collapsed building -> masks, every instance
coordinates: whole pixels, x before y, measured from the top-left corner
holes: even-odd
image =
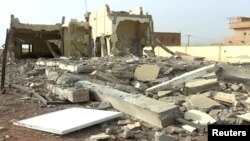
[[[126,55],[130,53],[140,56],[142,55],[142,50],[145,45],[151,44],[151,34],[153,31],[153,23],[152,16],[147,14],[145,16],[141,7],[138,8],[133,11],[129,12],[119,11],[120,12],[114,11],[110,11],[109,5],[105,5],[105,7],[99,11],[90,14],[89,20],[89,24],[90,24],[92,28],[93,38],[95,44],[96,56],[106,56],[111,54],[118,55]]]
[[[9,38],[10,47],[11,54],[16,58],[25,58],[54,57],[64,56],[69,57],[90,57],[94,56],[101,57],[109,55],[122,56],[127,55],[131,53],[138,56],[142,56],[142,51],[144,46],[151,44],[151,34],[153,31],[153,23],[152,16],[147,14],[145,16],[141,7],[140,7],[133,11],[129,12],[119,11],[110,11],[109,5],[105,5],[105,7],[99,11],[92,13],[86,12],[85,17],[86,21],[78,21],[73,19],[68,23],[66,25],[63,19],[61,23],[53,25],[29,24],[20,23],[19,19],[14,17],[14,15],[11,16],[10,33],[11,38]]]

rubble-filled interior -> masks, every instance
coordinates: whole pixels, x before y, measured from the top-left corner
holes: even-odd
[[[46,43],[49,40],[56,40],[60,39],[59,31],[61,26],[60,24],[56,25],[41,25],[23,24],[19,22],[18,18],[14,18],[14,16],[13,15],[11,22],[11,28],[12,32],[11,49],[13,51],[16,58],[30,58],[49,57],[53,57]],[[56,45],[55,44],[51,44],[51,48],[58,54],[60,55],[60,51]]]

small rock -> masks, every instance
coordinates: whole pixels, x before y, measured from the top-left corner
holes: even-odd
[[[116,130],[112,127],[107,127],[109,128],[106,128],[105,132],[108,136],[109,135],[115,134]]]
[[[116,123],[119,125],[124,125],[132,123],[132,121],[128,119],[126,120],[120,120]]]
[[[185,131],[181,128],[174,126],[169,126],[164,129],[165,133],[170,134],[175,134],[184,133]]]
[[[89,140],[92,141],[97,141],[110,140],[114,140],[115,138],[115,136],[111,135],[107,135],[104,133],[100,133],[102,134],[93,135],[89,137]]]
[[[159,98],[158,95],[154,94],[152,98],[157,100]]]
[[[156,132],[155,135],[155,141],[176,141],[176,138],[172,136],[167,135],[162,132]]]
[[[130,130],[126,129],[123,131],[124,132],[120,134],[120,137],[125,138],[125,139],[134,137],[134,132]]]
[[[100,104],[100,102],[93,102],[89,105],[93,108],[97,108]]]
[[[137,128],[141,126],[140,122],[138,122],[131,124],[127,124],[127,128],[131,130]]]
[[[98,106],[97,109],[101,110],[105,110],[111,107],[110,103],[106,101],[101,102]]]
[[[169,90],[167,91],[159,91],[157,95],[159,96],[157,97],[163,97],[168,96],[173,93],[171,92],[173,91]]]
[[[241,85],[233,84],[229,87],[234,91],[238,91],[243,87]]]
[[[30,83],[29,86],[30,87],[32,88],[36,85],[34,83]]]
[[[0,132],[4,131],[6,129],[4,127],[0,127]]]
[[[5,135],[6,140],[7,139],[10,138],[10,135]]]

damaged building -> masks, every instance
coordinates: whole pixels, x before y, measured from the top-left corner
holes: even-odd
[[[96,56],[106,56],[112,54],[120,56],[122,55],[126,55],[130,53],[140,56],[142,55],[142,50],[145,45],[151,44],[151,34],[153,31],[153,23],[152,16],[147,14],[143,15],[143,9],[140,7],[130,12],[120,11],[111,11],[108,5],[105,5],[105,7],[98,11],[90,14],[89,21],[92,28],[93,38],[95,45]]]
[[[11,38],[9,38],[10,47],[12,47],[10,49],[15,58],[30,58],[49,57],[53,57],[52,53],[51,53],[50,49],[54,50],[57,54],[61,55],[61,53],[58,47],[54,44],[49,45],[51,48],[47,47],[49,41],[54,40],[58,40],[61,38],[60,33],[61,24],[50,25],[30,24],[26,24],[20,23],[19,19],[14,17],[14,15],[11,16],[11,21],[10,34]]]
[[[106,6],[99,11],[91,13],[87,12],[85,16],[86,21],[78,21],[73,19],[68,23],[64,23],[65,18],[61,23],[52,25],[34,24],[28,24],[20,23],[19,19],[11,16],[10,36],[11,52],[16,58],[28,58],[51,57],[57,57],[61,56],[72,57],[90,57],[94,56],[101,57],[109,55],[122,56],[132,54],[142,57],[143,47],[151,44],[151,34],[153,31],[153,23],[152,16],[147,14],[145,16],[141,7],[129,12],[121,11],[112,12],[107,4]]]

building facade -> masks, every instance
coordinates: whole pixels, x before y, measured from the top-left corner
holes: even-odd
[[[167,46],[180,46],[181,44],[181,33],[177,33],[165,32],[154,32],[153,34],[153,38],[155,38],[160,39],[158,40],[162,42],[161,43]]]
[[[250,43],[250,17],[237,17],[230,20],[229,27],[229,28],[234,30],[234,35],[230,37],[226,37],[224,40],[224,45],[249,45]]]

